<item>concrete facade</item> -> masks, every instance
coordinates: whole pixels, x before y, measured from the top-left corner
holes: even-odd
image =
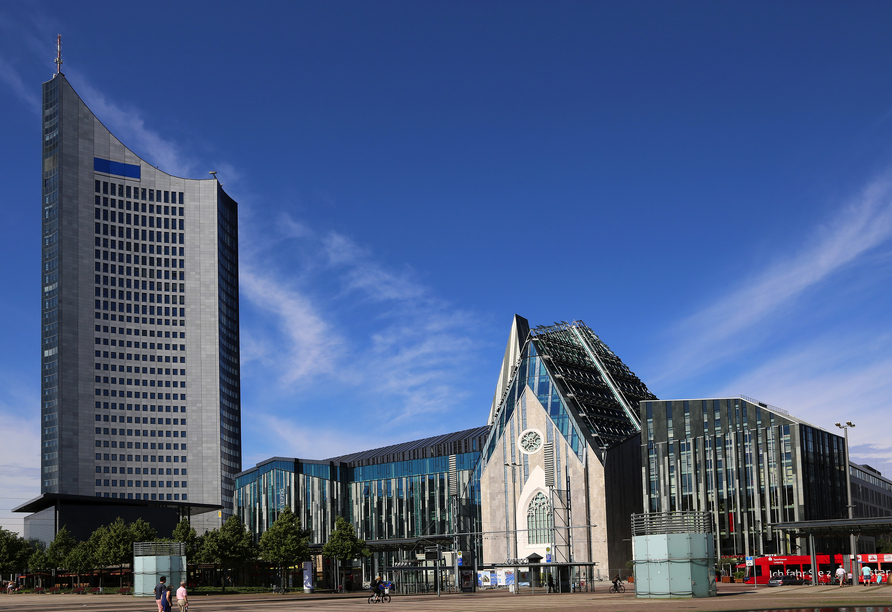
[[[41,492],[129,499],[171,500],[224,505],[224,514],[203,514],[194,524],[200,531],[214,526],[231,513],[235,474],[241,470],[238,345],[237,206],[214,179],[194,180],[173,176],[157,169],[127,148],[93,115],[61,73],[43,85],[41,325],[42,388]]]

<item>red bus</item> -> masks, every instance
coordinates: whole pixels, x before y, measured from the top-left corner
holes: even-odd
[[[754,566],[748,567],[743,564],[738,565],[737,569],[745,572],[745,582],[752,584],[755,576],[755,584],[767,584],[771,577],[789,575],[812,580],[811,555],[774,555],[754,558]],[[865,564],[873,570],[873,582],[880,578],[884,583],[892,569],[892,554],[863,554],[857,556],[857,570]],[[818,584],[828,584],[833,582],[836,569],[839,565],[845,566],[842,554],[834,555],[832,560],[829,554],[817,554],[816,558],[818,565]],[[855,579],[862,582],[860,571],[854,571]]]

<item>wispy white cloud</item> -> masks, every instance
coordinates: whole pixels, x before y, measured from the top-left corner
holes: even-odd
[[[275,327],[285,340],[274,343],[264,343],[255,336],[250,345],[251,357],[264,361],[278,370],[281,382],[287,386],[321,374],[333,372],[344,341],[306,296],[294,288],[287,285],[282,279],[263,273],[248,265],[241,265],[240,270],[241,293],[259,310],[273,316]]]
[[[338,422],[333,426],[306,419],[306,415],[271,414],[262,412],[255,415],[251,428],[253,432],[264,436],[268,444],[261,453],[246,457],[245,467],[268,459],[272,448],[277,456],[298,457],[310,459],[323,459],[388,445],[403,441],[395,430],[392,434],[373,433],[370,428],[361,426],[343,427]]]
[[[39,397],[33,394],[34,385],[27,384],[27,379],[18,379],[13,372],[5,374],[3,382],[4,393],[0,401],[0,421],[6,434],[0,447],[0,490],[4,491],[0,506],[0,527],[23,533],[23,514],[12,513],[11,509],[40,494],[40,420]]]
[[[889,399],[892,391],[892,334],[863,332],[855,335],[826,334],[768,358],[753,369],[741,373],[718,389],[717,396],[734,396],[743,392],[788,410],[793,415],[814,425],[833,431],[835,422],[853,420],[858,427],[850,432],[853,460],[880,467],[879,463],[892,463],[892,443],[884,424],[887,419]]]
[[[118,139],[141,157],[166,173],[178,176],[191,177],[194,172],[194,165],[185,161],[186,157],[182,153],[178,144],[164,137],[158,132],[149,128],[142,116],[142,109],[129,105],[123,105],[110,99],[95,88],[86,77],[78,73],[72,76],[72,82],[81,97],[89,108]]]
[[[349,389],[353,397],[366,397],[365,409],[382,422],[396,423],[447,411],[465,399],[461,382],[474,352],[474,318],[432,295],[431,290],[415,278],[410,268],[395,273],[375,258],[372,252],[345,235],[334,232],[319,233],[286,215],[277,218],[277,233],[269,248],[280,254],[278,266],[243,264],[241,273],[243,293],[256,307],[269,315],[272,328],[284,331],[291,350],[281,351],[281,344],[261,339],[266,335],[261,321],[253,321],[250,334],[251,358],[263,361],[280,373],[279,382],[286,386],[311,381],[318,384],[320,374],[341,390]],[[251,261],[270,261],[269,253],[252,240],[258,251],[252,252]],[[298,259],[303,269],[298,282],[291,268],[284,274],[292,259]],[[262,353],[279,346],[276,359]],[[293,281],[285,287],[280,280],[287,275]],[[250,229],[252,235],[264,233]]]
[[[782,258],[749,281],[743,281],[723,298],[682,321],[671,330],[672,341],[676,348],[665,359],[662,371],[650,379],[656,383],[694,372],[702,373],[763,341],[772,321],[778,324],[784,309],[791,306],[807,291],[822,284],[892,237],[892,183],[888,174],[873,181],[826,223],[816,228],[803,242],[805,246],[795,253]]]
[[[10,62],[5,57],[0,57],[0,82],[3,82],[34,114],[39,116],[41,112],[41,101],[38,95],[34,93],[33,88],[26,86],[23,80],[18,72]]]

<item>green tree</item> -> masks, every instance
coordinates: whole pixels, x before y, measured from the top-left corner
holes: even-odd
[[[47,553],[43,548],[39,547],[31,554],[28,560],[28,566],[30,573],[42,574],[46,572],[51,568]],[[41,575],[38,586],[43,586],[42,582],[43,580]]]
[[[179,542],[183,542],[185,545],[187,561],[192,562],[196,561],[201,544],[201,539],[197,534],[195,530],[187,519],[183,519],[176,526],[172,534],[172,540]]]
[[[140,518],[137,519],[137,520],[129,524],[130,535],[131,539],[131,555],[132,553],[132,542],[143,542],[156,541],[158,538],[157,530],[147,522]]]
[[[257,555],[256,546],[251,535],[237,516],[233,515],[219,528],[208,532],[204,535],[199,555],[200,562],[220,564],[224,571],[256,559]],[[224,593],[226,584],[224,579],[223,584]]]
[[[107,528],[104,526],[100,526],[92,533],[87,541],[92,555],[93,567],[99,566],[99,587],[102,588],[102,568],[113,563],[112,558],[111,549],[105,545]]]
[[[77,544],[76,540],[72,537],[66,526],[63,526],[57,533],[47,550],[48,560],[51,568],[56,569],[64,567],[66,557]]]
[[[18,572],[26,568],[29,558],[33,551],[33,549],[29,543],[16,533],[0,527],[0,573],[7,574]]]
[[[90,572],[94,569],[97,563],[96,558],[95,541],[91,539],[77,544],[68,554],[63,561],[63,566],[71,572],[75,573],[77,582],[80,583],[80,575]]]
[[[287,506],[280,514],[271,527],[263,533],[260,539],[260,551],[263,559],[279,567],[280,580],[283,576],[284,568],[292,566],[298,562],[309,558],[309,530],[301,529],[300,520]]]
[[[357,537],[353,525],[342,517],[338,516],[335,523],[335,527],[322,549],[322,555],[337,560],[336,574],[336,583],[340,583],[339,567],[341,562],[349,562],[361,556],[369,556],[370,553],[364,541]]]

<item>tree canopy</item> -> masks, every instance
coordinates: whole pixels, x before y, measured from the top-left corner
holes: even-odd
[[[33,546],[16,533],[0,527],[0,573],[7,575],[25,569],[28,563],[30,557],[34,551]]]
[[[66,565],[65,560],[69,553],[73,550],[77,543],[65,526],[61,527],[47,549],[48,560],[52,568],[59,568]]]
[[[309,530],[301,529],[300,519],[289,508],[285,508],[270,528],[261,535],[260,542],[260,551],[263,559],[282,568],[294,565],[298,562],[309,558]]]
[[[339,516],[336,519],[335,527],[328,540],[322,548],[322,554],[327,557],[336,559],[342,562],[348,562],[362,556],[369,556],[370,553],[366,546],[365,542],[356,536],[354,527],[350,522]]]
[[[172,540],[178,542],[183,542],[185,545],[185,552],[188,562],[193,562],[198,558],[198,554],[203,540],[197,534],[195,530],[191,525],[188,520],[182,519],[175,527],[172,534]]]
[[[257,549],[252,537],[238,517],[233,515],[218,529],[207,532],[202,539],[202,543],[199,553],[199,562],[221,564],[224,570],[256,559]]]

